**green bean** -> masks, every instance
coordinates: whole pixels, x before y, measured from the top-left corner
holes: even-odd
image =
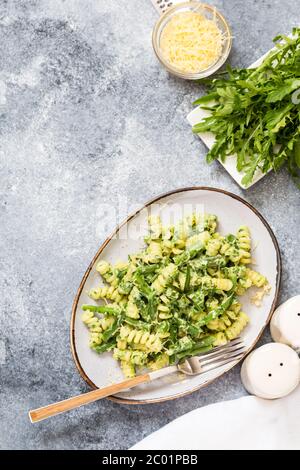
[[[184,292],[187,292],[190,286],[191,274],[190,266],[188,264],[187,269],[185,283],[184,288]]]
[[[83,305],[82,308],[82,310],[87,311],[87,310],[98,313],[108,313],[114,315],[118,315],[120,312],[114,308],[105,305],[105,306],[84,305]]]
[[[210,322],[211,321],[217,318],[221,315],[226,312],[232,303],[235,297],[234,293],[231,294],[231,295],[227,297],[225,301],[223,301],[221,305],[215,309],[213,310],[201,320],[198,323],[199,326],[203,326]]]
[[[116,342],[115,340],[111,340],[110,342],[105,343],[101,345],[93,346],[93,348],[92,349],[96,351],[96,352],[100,354],[106,351],[110,351],[111,350],[116,346]]]
[[[124,320],[126,323],[130,325],[136,327],[134,328],[141,329],[149,332],[151,324],[144,322],[140,320],[133,319],[129,317],[125,317]]]
[[[112,326],[105,331],[104,330],[103,337],[103,341],[108,341],[111,337],[115,335],[118,330],[123,319],[122,317],[119,317],[113,324]]]
[[[207,345],[209,346],[205,346],[189,350],[190,351],[185,351],[176,355],[176,359],[179,360],[184,359],[182,358],[190,357],[202,354],[211,350],[214,347],[211,345]]]

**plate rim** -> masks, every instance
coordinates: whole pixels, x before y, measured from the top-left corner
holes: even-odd
[[[168,397],[138,400],[134,399],[128,399],[115,396],[106,397],[110,400],[121,404],[136,405],[159,403],[172,400],[186,396],[212,383],[212,382],[226,373],[243,360],[256,345],[261,337],[273,314],[278,300],[282,274],[282,260],[279,245],[275,235],[272,229],[262,214],[250,203],[240,196],[224,189],[204,186],[192,186],[190,187],[183,187],[162,193],[146,202],[138,209],[126,217],[103,242],[93,258],[85,272],[78,288],[73,302],[70,323],[70,345],[72,356],[78,371],[81,376],[90,387],[94,390],[98,388],[87,375],[81,365],[77,352],[75,342],[75,318],[80,296],[84,287],[86,280],[99,256],[107,245],[118,232],[125,225],[138,214],[143,210],[158,201],[174,194],[197,190],[215,192],[224,194],[240,202],[248,207],[261,221],[269,232],[276,252],[277,269],[276,278],[276,286],[273,301],[267,319],[257,335],[256,339],[239,360],[227,369],[215,377],[187,391],[178,393]]]

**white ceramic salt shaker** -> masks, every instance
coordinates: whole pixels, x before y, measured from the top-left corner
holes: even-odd
[[[245,360],[242,366],[241,373],[241,378],[244,386],[249,393],[265,399],[273,399],[280,398],[289,394],[300,384],[300,360],[296,352],[287,345],[279,343],[270,343],[264,345],[250,353]]]
[[[275,342],[278,342],[286,344],[290,346],[294,349],[300,352],[300,295],[293,297],[278,307],[275,311],[272,317],[270,327],[272,338]]]

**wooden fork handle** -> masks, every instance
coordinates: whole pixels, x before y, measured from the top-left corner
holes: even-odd
[[[131,388],[139,384],[146,383],[151,380],[149,374],[144,374],[118,383],[80,395],[68,399],[33,410],[29,411],[29,416],[32,423],[34,423],[81,406],[98,400],[111,395],[128,388]]]

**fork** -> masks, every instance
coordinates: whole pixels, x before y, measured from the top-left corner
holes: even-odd
[[[150,382],[157,379],[179,371],[189,376],[198,375],[224,366],[228,364],[234,364],[242,358],[246,351],[243,341],[238,338],[222,346],[216,347],[211,351],[198,356],[188,358],[176,365],[164,368],[148,373],[111,385],[52,404],[33,410],[29,411],[29,416],[32,423],[34,423],[50,417],[73,409],[109,396],[126,389],[129,389],[141,384]]]

